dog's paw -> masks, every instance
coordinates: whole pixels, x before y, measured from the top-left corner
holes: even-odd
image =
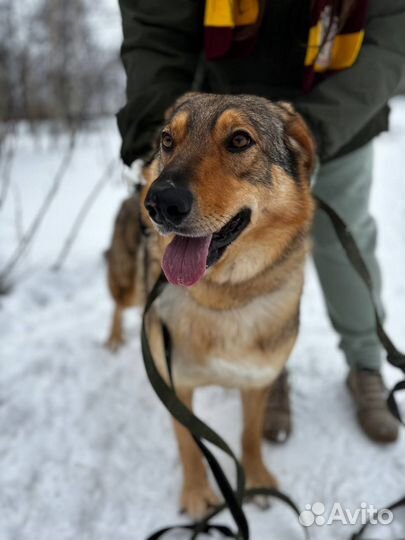
[[[208,483],[200,485],[184,486],[181,495],[181,510],[187,513],[192,519],[200,519],[206,516],[210,509],[211,508],[216,506],[221,502]]]
[[[246,471],[246,488],[271,488],[278,489],[278,482],[275,476],[272,474],[263,466],[250,471]],[[249,502],[252,502],[261,509],[265,510],[270,507],[270,497],[266,495],[255,495],[248,498]]]
[[[111,336],[104,342],[104,347],[113,353],[117,352],[124,344],[125,342],[124,338],[121,336]]]

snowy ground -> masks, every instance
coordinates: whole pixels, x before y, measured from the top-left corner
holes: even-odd
[[[126,321],[128,345],[113,357],[102,346],[110,320],[112,305],[106,289],[102,251],[108,244],[113,216],[126,191],[118,170],[97,201],[64,267],[57,274],[50,269],[82,201],[118,148],[118,139],[112,126],[81,137],[73,164],[29,254],[16,273],[17,284],[11,294],[0,299],[0,540],[141,540],[158,527],[186,520],[178,514],[177,501],[180,478],[180,468],[169,418],[149,386],[144,373],[139,346],[139,313],[129,313]],[[381,507],[403,494],[405,469],[404,434],[398,444],[386,448],[370,443],[357,429],[350,400],[343,383],[346,370],[325,314],[313,269],[309,266],[300,338],[291,360],[295,432],[285,446],[264,445],[266,461],[301,508],[318,500],[330,509],[334,501],[353,511],[363,502]],[[384,295],[388,309],[388,329],[401,347],[405,348],[404,316],[405,218],[405,100],[396,100],[391,131],[377,139],[373,209],[380,226],[380,253],[385,279]],[[47,136],[37,145],[24,136],[18,151],[19,158],[13,168],[14,189],[0,218],[0,267],[6,261],[16,243],[13,204],[21,198],[23,225],[27,227],[41,201],[63,150],[64,140],[50,142]],[[237,393],[212,387],[198,393],[197,412],[214,427],[237,449],[240,429],[240,414]],[[276,502],[267,513],[247,505],[253,540],[290,540],[303,538],[295,517],[282,505]],[[353,528],[339,524],[314,528],[311,532],[315,540],[347,539]],[[404,514],[398,513],[389,534],[403,535]],[[390,383],[398,379],[398,374],[386,366],[385,372]],[[226,470],[232,473],[231,465],[223,459]],[[228,515],[219,520],[230,523]]]

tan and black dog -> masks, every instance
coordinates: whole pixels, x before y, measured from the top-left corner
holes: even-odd
[[[179,99],[167,116],[167,122],[162,131],[158,156],[145,171],[146,184],[140,197],[126,200],[117,219],[112,246],[109,252],[109,284],[117,304],[109,344],[114,348],[121,340],[121,312],[131,304],[141,305],[162,267],[169,283],[156,303],[150,319],[149,332],[153,354],[161,370],[165,374],[160,319],[167,325],[172,338],[174,380],[178,396],[191,408],[194,388],[206,385],[218,385],[240,389],[244,420],[242,440],[242,459],[249,487],[276,485],[276,481],[263,462],[261,450],[262,427],[267,390],[286,363],[297,337],[304,268],[314,207],[310,191],[310,179],[315,157],[314,141],[303,119],[287,103],[274,103],[255,96],[231,96],[190,93]],[[201,517],[217,499],[208,482],[200,452],[188,432],[175,422],[175,428],[184,474],[181,502],[183,508],[194,517]],[[141,242],[140,221],[149,231]]]

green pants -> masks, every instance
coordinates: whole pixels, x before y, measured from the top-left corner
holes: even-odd
[[[379,369],[381,362],[381,348],[375,330],[374,317],[368,291],[348,260],[339,242],[328,217],[319,209],[315,217],[313,233],[314,237],[314,260],[325,298],[328,311],[332,324],[340,336],[340,346],[346,357],[348,364],[352,367]],[[369,204],[373,164],[373,149],[371,143],[358,150],[320,166],[315,178],[314,193],[331,206],[345,221],[352,233],[363,255],[372,276],[376,299],[382,315],[383,311],[380,298],[381,286],[381,275],[375,253],[377,232],[375,222],[369,212]]]

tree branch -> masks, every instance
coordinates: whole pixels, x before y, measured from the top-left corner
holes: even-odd
[[[73,244],[76,239],[86,217],[97,198],[111,177],[113,171],[117,164],[117,159],[113,158],[107,166],[100,178],[96,183],[86,198],[77,216],[61,250],[55,262],[52,266],[52,270],[57,271],[61,268],[71,250]]]
[[[31,225],[21,240],[15,251],[0,273],[0,282],[5,283],[16,266],[32,242],[38,229],[42,222],[48,210],[58,191],[64,177],[68,169],[70,163],[73,156],[75,143],[75,133],[72,131],[70,138],[69,144],[55,175],[51,187],[44,199],[42,204],[35,217]]]

